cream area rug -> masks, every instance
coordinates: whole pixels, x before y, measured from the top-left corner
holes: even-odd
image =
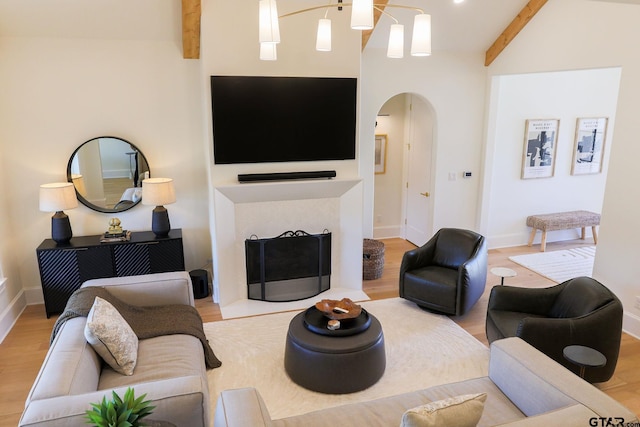
[[[250,387],[258,388],[273,419],[277,419],[347,403],[364,401],[443,384],[487,375],[489,352],[488,348],[447,317],[430,313],[419,308],[415,304],[399,298],[360,303],[364,308],[381,322],[385,339],[386,369],[382,378],[374,386],[359,392],[340,395],[329,395],[307,390],[293,383],[286,374],[284,367],[284,349],[289,322],[299,311],[206,323],[203,328],[215,353],[222,362],[222,367],[207,372],[213,411],[220,391],[227,389]]]
[[[522,255],[509,257],[509,259],[533,271],[558,283],[561,283],[569,279],[581,276],[592,276],[596,246],[590,246],[571,249]]]

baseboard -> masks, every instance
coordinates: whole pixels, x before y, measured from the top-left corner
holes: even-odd
[[[11,301],[6,309],[0,315],[0,343],[2,343],[15,324],[21,313],[23,312],[27,305],[26,298],[24,291],[20,291],[16,297]]]
[[[24,290],[25,296],[26,294],[26,299],[27,305],[44,304],[44,299],[41,286],[36,288],[28,288]]]
[[[625,312],[623,316],[623,331],[637,339],[640,339],[640,317],[631,313]]]
[[[386,226],[382,227],[374,227],[373,232],[373,238],[376,239],[399,238],[402,234],[401,235],[402,227],[400,226]]]

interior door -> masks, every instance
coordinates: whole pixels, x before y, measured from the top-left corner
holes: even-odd
[[[433,128],[432,115],[428,105],[421,98],[412,95],[408,98],[410,103],[408,127],[409,134],[406,203],[406,224],[405,231],[406,239],[417,246],[422,246],[432,236],[431,227],[432,221],[430,217],[432,203],[431,188],[431,171]]]

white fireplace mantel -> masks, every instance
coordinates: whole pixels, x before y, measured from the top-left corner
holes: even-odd
[[[244,241],[251,234],[270,237],[286,230],[303,229],[311,233],[320,232],[328,225],[333,235],[332,244],[332,266],[331,289],[311,300],[316,301],[318,297],[337,299],[344,297],[361,300],[369,298],[362,291],[362,211],[363,187],[361,179],[329,179],[325,180],[300,180],[269,182],[227,184],[214,186],[215,233],[213,237],[214,273],[214,297],[219,304],[223,318],[227,318],[307,307],[313,303],[306,300],[290,303],[271,303],[247,299]]]
[[[314,199],[331,198],[340,197],[362,181],[359,179],[324,179],[322,180],[298,180],[273,182],[243,183],[219,186],[214,188],[221,193],[234,203],[253,203],[258,202]]]

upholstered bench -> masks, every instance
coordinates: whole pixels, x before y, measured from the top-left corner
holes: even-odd
[[[541,251],[545,251],[546,245],[546,235],[547,231],[563,230],[577,228],[581,228],[581,239],[585,240],[585,228],[589,226],[592,227],[592,233],[595,245],[597,242],[597,233],[596,228],[600,223],[600,214],[588,211],[581,210],[565,212],[527,216],[526,225],[532,228],[528,244],[528,246],[532,246],[537,230],[542,230],[541,243]]]

